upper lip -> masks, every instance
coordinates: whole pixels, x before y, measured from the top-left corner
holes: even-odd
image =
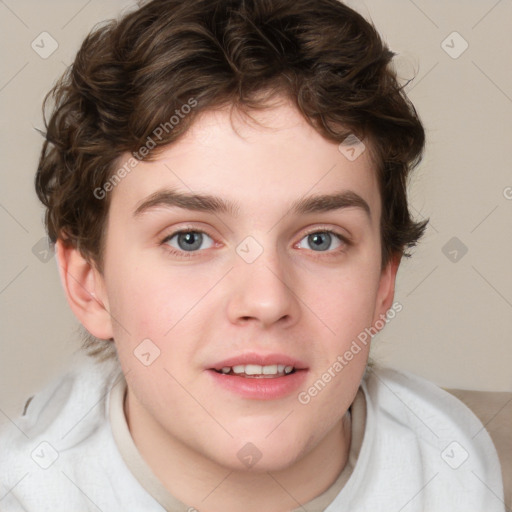
[[[269,354],[259,354],[251,352],[248,352],[231,357],[216,363],[208,369],[220,370],[225,367],[231,367],[239,365],[244,365],[253,364],[263,366],[282,364],[286,366],[293,366],[296,370],[307,369],[307,367],[305,363],[297,359],[284,354],[275,353]]]

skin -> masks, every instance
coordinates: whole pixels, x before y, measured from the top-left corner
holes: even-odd
[[[161,153],[154,162],[142,162],[113,189],[107,227],[103,273],[83,259],[79,252],[58,242],[57,249],[63,283],[73,312],[94,336],[114,339],[128,387],[124,411],[134,442],[153,471],[174,496],[186,504],[207,512],[246,510],[284,511],[293,509],[321,494],[333,483],[345,465],[350,444],[350,421],[346,412],[354,398],[366,366],[369,344],[307,405],[299,403],[296,392],[277,400],[245,399],[214,385],[206,367],[243,351],[287,354],[308,363],[307,381],[298,391],[307,390],[350,346],[353,340],[391,307],[398,261],[396,257],[382,270],[379,226],[381,203],[373,164],[368,149],[352,162],[313,129],[291,105],[283,100],[268,111],[252,114],[263,126],[225,110],[203,113],[184,137]],[[214,195],[239,204],[238,214],[202,212],[161,205],[134,216],[134,211],[154,192],[165,189]],[[303,197],[352,190],[370,206],[370,215],[357,205],[326,212],[296,215],[290,208],[293,202]],[[182,229],[207,232],[199,249],[185,252],[171,234]],[[235,249],[248,235],[254,238],[264,250],[253,263],[246,263]],[[133,354],[143,339],[150,339],[161,355],[146,367]],[[249,441],[263,454],[257,464],[247,469],[236,454]],[[350,242],[334,237],[320,251],[307,236],[311,233],[325,233],[325,228],[335,230]]]

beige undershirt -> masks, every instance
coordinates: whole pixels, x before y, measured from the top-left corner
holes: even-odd
[[[191,508],[175,498],[164,486],[152,471],[137,449],[129,430],[124,413],[124,401],[127,389],[124,377],[123,376],[111,390],[109,396],[109,415],[113,436],[119,451],[128,468],[146,491],[168,512],[187,512]],[[366,403],[363,391],[359,388],[353,403],[349,409],[351,416],[351,441],[347,463],[335,481],[325,492],[290,512],[323,512],[340,492],[348,480],[355,466],[363,439],[366,419]]]

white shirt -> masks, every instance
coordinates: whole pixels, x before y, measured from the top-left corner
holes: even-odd
[[[412,375],[388,369],[374,368],[365,375],[356,399],[352,423],[356,431],[350,451],[349,462],[336,481],[326,492],[296,510],[318,510],[325,502],[325,512],[505,512],[500,464],[490,437],[476,416],[462,403],[430,382]],[[189,507],[170,495],[139,454],[131,437],[122,411],[126,383],[117,360],[98,362],[84,356],[78,357],[66,374],[57,378],[32,398],[24,415],[3,427],[0,437],[0,512],[83,512],[87,511],[122,512],[129,510],[140,512],[189,511]],[[357,425],[364,425],[364,436],[357,436]],[[360,414],[361,404],[365,404],[367,410]]]

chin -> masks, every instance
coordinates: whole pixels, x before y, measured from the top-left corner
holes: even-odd
[[[226,467],[233,471],[245,471],[257,473],[282,471],[286,469],[295,463],[305,452],[307,447],[294,441],[288,436],[283,437],[278,435],[274,432],[267,438],[260,433],[252,436],[237,437],[229,441],[224,453],[216,453],[214,459],[217,463]]]

